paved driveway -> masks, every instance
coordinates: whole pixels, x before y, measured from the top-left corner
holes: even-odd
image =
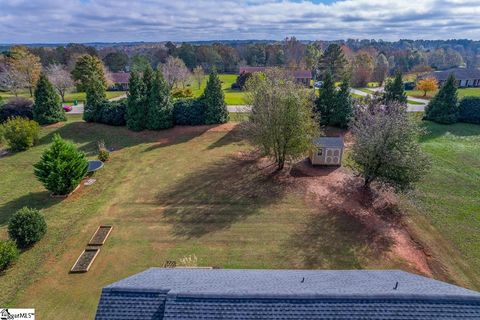
[[[412,104],[408,103],[407,106],[407,111],[410,112],[423,112],[428,104],[430,100],[421,99],[412,97],[408,97],[408,100],[417,102],[422,104]],[[363,91],[357,89],[351,88],[350,91],[355,94],[362,96],[369,96],[370,94]],[[370,90],[378,92],[383,92],[383,88],[371,88]]]

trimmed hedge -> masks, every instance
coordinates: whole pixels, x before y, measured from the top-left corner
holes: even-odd
[[[5,241],[0,241],[0,271],[3,271],[9,267],[18,257],[20,252],[19,251],[17,247],[15,242],[11,240],[7,240]]]
[[[206,107],[204,103],[200,100],[196,99],[183,99],[181,100],[177,100],[174,104],[173,111],[174,123],[177,125],[200,125],[205,124],[205,111]]]
[[[9,118],[14,117],[20,117],[27,118],[31,120],[33,119],[33,102],[29,99],[22,97],[17,97],[9,99],[3,106],[0,106],[0,123],[6,122]]]
[[[24,207],[15,213],[9,221],[8,226],[8,233],[10,238],[14,240],[20,248],[26,248],[42,239],[47,230],[47,225],[39,210],[26,207]]]
[[[126,126],[126,120],[125,118],[127,106],[127,99],[122,99],[117,101],[106,101],[101,104],[100,109],[100,116],[98,122],[114,126]]]
[[[466,97],[461,100],[460,105],[459,121],[469,123],[480,124],[480,97]]]

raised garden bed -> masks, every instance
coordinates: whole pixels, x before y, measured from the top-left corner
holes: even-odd
[[[73,266],[70,271],[72,273],[83,273],[88,271],[99,252],[101,250],[98,248],[86,248],[78,258]]]
[[[100,246],[104,244],[109,235],[112,230],[113,227],[109,225],[103,225],[99,226],[87,245],[94,246]]]

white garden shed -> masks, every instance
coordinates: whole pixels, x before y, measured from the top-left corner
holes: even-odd
[[[325,165],[340,166],[342,161],[343,154],[344,148],[344,144],[343,137],[318,137],[314,142],[317,148],[310,155],[310,160],[312,165]]]

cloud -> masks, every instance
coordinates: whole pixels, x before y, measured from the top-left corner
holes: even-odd
[[[233,1],[189,0],[162,1],[148,0],[139,1],[125,0],[0,0],[0,43],[123,41],[155,41],[172,40],[176,41],[240,39],[279,39],[293,35],[303,39],[372,38],[388,40],[403,38],[416,39],[420,38],[431,39],[464,38],[479,39],[480,21],[478,17],[480,10],[480,2],[469,0],[421,0],[417,1],[357,0],[332,1],[242,0]]]

